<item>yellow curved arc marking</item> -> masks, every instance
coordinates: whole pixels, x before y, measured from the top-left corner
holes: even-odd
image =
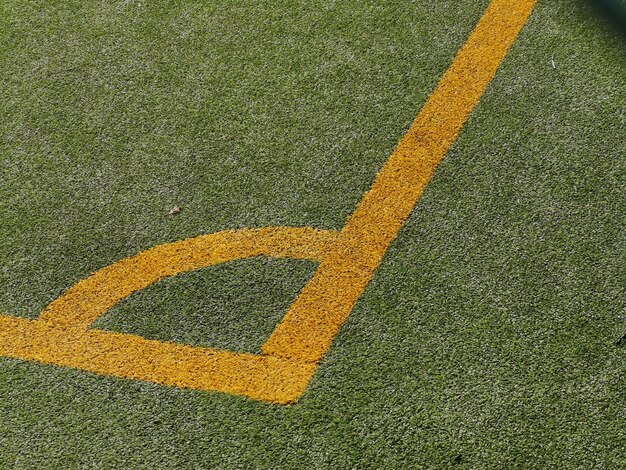
[[[129,295],[166,277],[234,260],[260,256],[303,259],[322,261],[329,250],[333,248],[339,232],[315,230],[311,228],[276,227],[274,228],[246,229],[235,231],[224,231],[157,246],[102,269],[78,283],[44,309],[38,320],[58,328],[75,331],[86,330],[92,322]]]
[[[534,7],[536,0],[493,0],[485,13],[422,110],[385,165],[341,232],[285,227],[225,231],[158,246],[105,268],[77,284],[49,305],[35,321],[0,314],[0,355],[82,369],[97,373],[198,389],[226,392],[266,401],[285,404],[297,401],[304,392],[319,363],[359,298],[442,160],[485,90]],[[264,346],[262,355],[245,354],[146,339],[138,336],[87,329],[92,322],[130,294],[168,276],[225,262],[254,256],[286,257],[316,260],[320,265]]]
[[[155,247],[102,269],[78,283],[49,305],[35,321],[0,314],[0,355],[82,369],[101,374],[144,380],[176,386],[233,393],[271,402],[288,403],[300,396],[317,368],[316,364],[287,360],[275,357],[246,354],[145,339],[138,336],[87,329],[92,322],[130,294],[169,276],[234,260],[261,256],[294,258],[321,261],[334,246],[339,232],[315,230],[311,228],[277,227],[218,232]]]

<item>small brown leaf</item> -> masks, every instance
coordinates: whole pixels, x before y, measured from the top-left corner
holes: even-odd
[[[170,209],[171,210],[167,213],[171,216],[174,216],[181,212],[181,207],[180,207],[177,205]]]

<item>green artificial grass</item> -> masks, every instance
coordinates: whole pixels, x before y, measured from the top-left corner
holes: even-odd
[[[626,330],[626,166],[623,131],[626,90],[623,38],[586,3],[554,0],[539,5],[318,370],[301,402],[293,406],[270,405],[224,394],[184,390],[0,357],[0,468],[291,468],[444,467],[489,468],[620,468],[626,465],[626,346],[617,343]],[[487,2],[368,1],[322,2],[111,2],[7,0],[0,5],[0,312],[35,318],[49,302],[91,272],[155,245],[228,228],[287,225],[340,229],[486,8]],[[256,353],[316,266],[309,262],[259,259],[235,262],[167,279],[126,299],[95,323],[101,329]],[[177,216],[167,215],[175,204],[183,208]]]
[[[164,280],[136,293],[110,310],[93,323],[93,327],[106,330],[137,334],[147,338],[223,349],[240,352],[261,354],[261,346],[270,335],[317,266],[316,263],[299,260],[252,258],[218,265],[212,268],[185,273]]]

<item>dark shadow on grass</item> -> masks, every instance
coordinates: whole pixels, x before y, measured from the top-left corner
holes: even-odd
[[[597,14],[613,26],[624,39],[626,39],[626,0],[578,0],[579,4],[591,5]]]

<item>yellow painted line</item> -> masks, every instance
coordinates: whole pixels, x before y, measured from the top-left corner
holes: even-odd
[[[204,390],[213,390],[245,396],[273,403],[287,404],[303,394],[310,379],[317,368],[316,364],[285,360],[269,356],[235,353],[217,349],[196,347],[169,342],[150,340],[138,336],[93,330],[72,334],[38,321],[8,316],[0,316],[0,355],[85,370],[100,374],[141,380],[181,387]]]
[[[224,231],[157,246],[132,257],[119,261],[99,271],[78,283],[44,309],[38,320],[60,329],[76,331],[86,330],[90,324],[115,305],[133,293],[169,276],[234,260],[259,256],[282,257],[320,261],[326,258],[328,252],[334,245],[338,232],[317,230],[310,228],[277,227],[234,231]]]
[[[0,314],[0,355],[81,369],[102,374],[191,388],[226,392],[275,403],[292,403],[300,398],[321,360],[369,282],[388,249],[491,80],[534,7],[536,0],[493,0],[486,12],[414,122],[341,232],[285,227],[225,231],[158,246],[108,266],[75,285],[46,308],[36,321]],[[139,336],[88,329],[92,322],[129,295],[169,276],[226,262],[255,256],[298,258],[319,261],[320,266],[263,347],[263,355],[244,354],[146,339]]]
[[[374,183],[348,221],[341,234],[341,241],[334,252],[324,261],[263,348],[264,353],[304,361],[319,361],[330,347],[333,340],[372,277],[387,250],[422,194],[437,167],[457,137],[466,120],[485,90],[534,7],[535,0],[494,0],[463,47],[416,119],[378,175]]]
[[[138,336],[87,329],[91,323],[129,295],[169,276],[234,260],[259,256],[282,257],[320,261],[332,250],[339,232],[317,230],[310,228],[277,227],[220,232],[158,246],[104,268],[78,283],[46,308],[36,321],[0,314],[0,355],[85,370],[106,375],[150,381],[175,386],[232,393],[270,402],[285,404],[292,402],[303,393],[318,365],[268,356],[245,354],[146,339]]]

